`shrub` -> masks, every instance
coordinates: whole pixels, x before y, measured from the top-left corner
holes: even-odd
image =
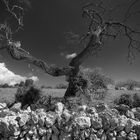
[[[126,105],[130,107],[132,107],[132,99],[131,95],[125,94],[126,93],[123,94],[118,98],[114,100],[114,104],[118,105],[122,105],[122,104]]]
[[[139,87],[140,85],[140,83],[138,81],[132,80],[128,80],[126,81],[120,81],[116,84],[116,88],[125,87],[127,87],[128,90],[133,90],[135,86],[136,87]]]
[[[40,99],[41,95],[41,91],[37,88],[33,86],[30,87],[30,88],[21,92],[22,93],[19,92],[15,94],[15,102],[21,102],[22,106],[22,108],[23,108],[32,104],[34,104]]]
[[[137,94],[139,93],[135,93],[133,96],[133,107],[140,107],[140,95]]]
[[[48,86],[42,85],[41,88],[44,89],[42,88],[49,89],[53,89],[53,87],[52,86]]]
[[[18,86],[20,87],[24,86],[25,82],[24,84],[24,81],[21,81]]]
[[[106,89],[108,84],[114,84],[114,81],[108,76],[103,72],[101,68],[90,69],[88,68],[84,69],[86,68],[81,68],[79,74],[80,75],[85,79],[88,81],[88,88],[93,89],[95,91],[99,89]]]
[[[56,84],[56,89],[66,89],[68,86],[62,83],[57,85]]]
[[[31,79],[26,79],[25,84],[26,88],[27,87],[33,86],[34,81]]]
[[[133,94],[135,95],[123,94],[118,98],[114,100],[114,104],[118,105],[122,105],[123,104],[129,106],[131,108],[140,107],[140,95],[138,95],[138,93]]]
[[[6,83],[1,86],[3,88],[9,88],[9,85]]]

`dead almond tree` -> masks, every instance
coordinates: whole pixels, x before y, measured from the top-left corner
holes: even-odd
[[[30,4],[28,0],[0,0],[0,1],[4,8],[4,11],[6,11],[6,15],[0,25],[0,49],[6,49],[13,59],[18,60],[23,60],[36,66],[42,69],[46,73],[55,77],[62,76],[66,76],[69,84],[64,96],[65,100],[69,97],[75,96],[78,90],[84,87],[83,85],[84,81],[80,84],[78,74],[80,65],[91,55],[95,55],[103,48],[105,40],[108,38],[115,39],[119,37],[119,36],[123,36],[127,38],[128,44],[128,56],[129,60],[134,59],[134,51],[140,51],[140,47],[139,36],[140,32],[136,30],[130,26],[128,20],[133,16],[135,17],[136,14],[140,13],[140,11],[134,11],[134,7],[139,2],[138,0],[128,1],[123,2],[118,4],[113,7],[105,7],[106,0],[102,1],[98,1],[93,3],[86,4],[82,9],[82,14],[83,18],[85,18],[88,23],[88,28],[87,33],[78,37],[79,42],[84,42],[85,46],[83,50],[76,56],[71,60],[68,66],[62,67],[58,67],[54,65],[51,65],[33,56],[28,52],[23,49],[20,41],[15,41],[12,35],[18,32],[23,28],[23,19],[24,15]],[[124,12],[124,16],[123,20],[117,20],[113,13],[117,11],[122,6],[126,6],[127,10]],[[13,28],[11,22],[10,24],[10,20],[14,21],[14,26]]]

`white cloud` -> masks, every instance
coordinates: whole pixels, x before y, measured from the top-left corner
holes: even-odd
[[[68,54],[66,55],[66,59],[71,59],[77,56],[77,54],[75,53],[71,53],[73,54]]]
[[[39,78],[35,76],[29,77],[25,77],[20,75],[16,75],[15,73],[11,71],[7,68],[6,67],[5,63],[0,63],[0,84],[5,84],[6,83],[10,85],[13,85],[17,83],[20,83],[21,81],[25,81],[27,78],[32,79],[35,81],[39,80],[37,79]]]
[[[28,78],[31,79],[34,81],[38,81],[39,80],[37,76],[33,76],[31,77]]]

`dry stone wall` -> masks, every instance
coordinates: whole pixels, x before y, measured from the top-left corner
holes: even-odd
[[[135,108],[127,110],[125,114],[121,115],[119,113],[116,109],[110,108],[106,105],[97,105],[94,107],[82,106],[78,107],[76,111],[70,111],[66,109],[64,105],[59,101],[55,106],[55,111],[46,112],[43,108],[37,109],[34,111],[29,107],[25,110],[20,110],[21,104],[19,103],[15,104],[11,109],[8,109],[5,103],[0,103],[0,140],[126,140],[140,140],[140,108]]]

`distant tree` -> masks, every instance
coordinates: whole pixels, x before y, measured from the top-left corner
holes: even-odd
[[[62,83],[55,86],[57,87],[54,88],[59,89],[67,89],[68,86]]]
[[[107,73],[106,75],[101,68],[97,68],[91,69],[88,68],[84,69],[82,67],[80,74],[81,75],[86,79],[87,79],[88,83],[89,86],[87,87],[95,91],[98,89],[107,89],[107,85],[110,84],[114,84],[114,82],[108,75],[107,77]]]
[[[26,79],[25,84],[23,84],[27,87],[29,87],[33,86],[34,81],[31,79]]]
[[[14,85],[15,88],[19,87],[19,83],[17,83],[15,84]]]
[[[42,88],[48,89],[52,89],[54,87],[50,86],[42,85],[41,88],[44,89]]]
[[[140,27],[133,24],[135,24],[133,21],[135,17],[133,16],[140,13],[136,7],[139,3],[139,0],[130,0],[132,1],[125,0],[121,1],[117,0],[112,2],[112,6],[109,2],[109,0],[93,0],[93,2],[89,3],[82,7],[82,16],[88,23],[87,32],[82,35],[75,35],[74,33],[70,35],[72,39],[76,38],[77,42],[80,42],[84,46],[81,52],[74,56],[68,65],[64,67],[58,67],[54,65],[49,65],[48,63],[34,57],[28,52],[21,48],[21,44],[20,41],[14,41],[13,35],[18,32],[23,28],[23,18],[27,9],[30,5],[29,0],[0,0],[0,4],[2,8],[1,12],[3,16],[0,21],[0,49],[6,49],[12,57],[13,59],[18,60],[24,60],[35,65],[40,68],[47,73],[53,76],[66,76],[69,84],[64,97],[67,98],[71,96],[75,96],[79,89],[78,84],[75,84],[76,79],[80,79],[78,76],[80,66],[89,56],[93,55],[97,55],[100,50],[102,50],[105,40],[109,38],[114,39],[124,37],[128,43],[128,60],[130,61],[134,59],[134,54],[135,50],[140,52],[140,44],[139,39],[140,32],[133,27]]]
[[[2,88],[9,88],[9,85],[6,83],[2,85]]]
[[[25,82],[23,81],[21,81],[18,86],[20,87],[24,86]]]
[[[139,87],[140,85],[140,83],[138,81],[132,80],[128,80],[124,81],[120,81],[116,84],[116,88],[118,88],[118,89],[122,87],[126,87],[128,91],[129,90],[133,90],[135,86],[136,87]]]
[[[128,80],[127,82],[126,80],[126,85],[128,90],[133,90],[136,85],[137,87],[138,82],[134,80]]]
[[[115,89],[119,90],[120,88],[125,86],[124,81],[117,81],[119,82],[115,83]]]
[[[47,86],[44,88],[49,89],[53,89],[53,87],[51,86]]]

